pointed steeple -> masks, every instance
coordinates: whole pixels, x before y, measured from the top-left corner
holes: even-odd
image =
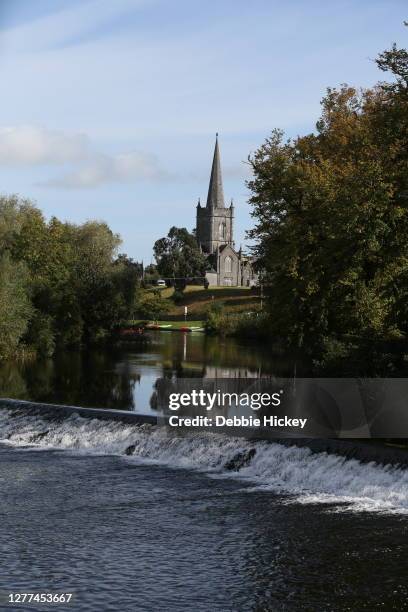
[[[206,208],[224,208],[224,199],[221,169],[219,148],[218,143],[218,132],[216,138],[214,153],[209,186]]]

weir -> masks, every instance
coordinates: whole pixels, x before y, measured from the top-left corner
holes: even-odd
[[[195,470],[219,477],[239,479],[249,493],[253,490],[269,491],[280,496],[285,504],[294,502],[328,504],[342,511],[347,510],[408,514],[408,470],[403,467],[404,461],[398,455],[398,449],[381,449],[381,454],[375,449],[352,440],[270,440],[254,439],[241,427],[241,437],[206,431],[166,427],[158,417],[113,410],[42,404],[12,400],[0,400],[0,439],[2,443],[26,450],[61,451],[82,455],[101,455],[121,457],[123,461],[161,465],[165,468]]]
[[[249,441],[264,441],[272,442],[289,447],[293,446],[310,449],[314,453],[325,453],[332,454],[366,463],[372,462],[382,465],[408,467],[408,451],[397,447],[387,446],[384,442],[376,440],[336,439],[322,439],[295,437],[277,437],[272,439],[262,435],[262,428],[228,427],[207,428],[203,427],[197,428],[179,426],[174,428],[169,426],[169,416],[141,414],[129,411],[103,408],[94,408],[55,404],[50,404],[5,398],[0,398],[0,409],[5,408],[17,414],[37,415],[46,420],[54,420],[65,416],[68,417],[76,414],[84,418],[115,422],[138,426],[145,424],[153,426],[164,427],[179,435],[187,432],[194,433],[205,431],[235,438],[244,438]]]

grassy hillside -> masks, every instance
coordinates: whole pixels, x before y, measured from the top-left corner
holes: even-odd
[[[174,292],[173,288],[166,288],[162,290],[162,296],[168,299],[171,303],[170,315],[183,317],[184,313],[184,307],[188,306],[188,314],[198,320],[205,318],[208,309],[213,303],[221,304],[223,313],[234,313],[255,311],[260,309],[260,299],[259,292],[248,288],[236,287],[212,287],[205,289],[199,286],[190,285],[186,287],[182,298],[178,304],[174,304],[171,298]]]

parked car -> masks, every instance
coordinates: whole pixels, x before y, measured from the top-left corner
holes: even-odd
[[[165,280],[161,279],[160,278],[157,282],[157,286],[160,287],[166,287],[166,283]]]

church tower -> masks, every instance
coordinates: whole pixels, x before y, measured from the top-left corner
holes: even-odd
[[[230,207],[225,207],[218,140],[218,134],[216,134],[216,139],[206,206],[202,207],[199,200],[197,207],[196,230],[196,238],[203,251],[209,254],[215,253],[220,246],[229,245],[233,248],[233,225],[234,209],[232,201]]]

